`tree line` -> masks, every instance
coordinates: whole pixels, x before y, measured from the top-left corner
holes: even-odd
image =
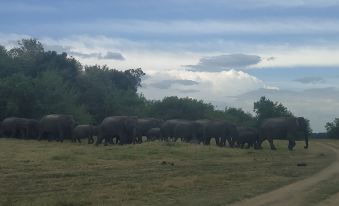
[[[255,127],[265,118],[283,116],[294,116],[282,103],[272,101],[262,96],[253,106],[254,115],[239,108],[227,107],[223,110],[218,110],[211,104],[203,101],[190,98],[180,98],[176,96],[166,97],[161,100],[148,100],[136,91],[141,85],[142,78],[145,74],[141,68],[131,69],[120,71],[106,66],[92,65],[84,65],[66,53],[58,53],[54,51],[46,51],[41,43],[35,39],[23,39],[18,41],[16,47],[8,49],[0,45],[0,119],[12,116],[32,118],[39,118],[46,114],[71,114],[80,123],[98,123],[107,116],[122,115],[134,115],[140,117],[153,117],[165,119],[172,119],[179,118],[192,120],[199,119],[223,119],[238,124]]]

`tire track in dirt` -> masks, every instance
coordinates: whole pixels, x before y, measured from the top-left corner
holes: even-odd
[[[318,142],[314,144],[321,144],[321,146],[332,151],[336,154],[336,158],[334,162],[330,165],[319,172],[307,178],[288,185],[282,187],[267,193],[262,194],[255,197],[231,204],[233,206],[249,206],[247,205],[256,206],[269,206],[273,205],[276,206],[280,206],[284,205],[293,206],[304,205],[303,203],[309,191],[313,189],[316,185],[324,181],[329,179],[335,175],[339,175],[339,148],[331,143],[322,143]],[[339,203],[335,201],[339,199],[339,192],[326,201],[331,201],[327,205],[331,205],[331,202],[336,202],[335,206]]]

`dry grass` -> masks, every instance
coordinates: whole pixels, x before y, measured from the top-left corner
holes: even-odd
[[[6,139],[0,139],[0,205],[61,205],[65,206],[88,205],[222,205],[256,195],[310,175],[329,164],[335,156],[317,144],[311,144],[309,150],[304,150],[300,142],[295,151],[287,151],[287,142],[276,142],[279,151],[270,151],[267,144],[262,151],[226,148],[219,148],[213,145],[208,146],[179,143],[166,143],[156,142],[125,146],[96,146],[84,144],[55,143]],[[299,162],[306,163],[306,167],[297,167]]]

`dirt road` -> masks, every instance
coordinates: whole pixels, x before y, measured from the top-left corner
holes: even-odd
[[[305,205],[305,199],[311,190],[321,183],[327,180],[331,180],[332,177],[339,174],[339,145],[337,146],[333,145],[329,143],[315,143],[317,144],[321,144],[325,149],[329,149],[336,153],[336,160],[329,166],[317,173],[310,177],[305,179],[282,187],[273,191],[248,199],[242,201],[231,205],[234,206],[249,206],[247,205],[256,206],[272,206],[270,205],[279,206],[299,206]],[[331,205],[335,206],[339,205],[339,191],[335,195],[331,196],[317,205]]]

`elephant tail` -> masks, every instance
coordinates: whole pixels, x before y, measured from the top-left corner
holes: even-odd
[[[306,132],[305,137],[305,144],[304,149],[308,149],[308,148],[309,144],[308,146],[309,137],[308,139],[308,135]]]

